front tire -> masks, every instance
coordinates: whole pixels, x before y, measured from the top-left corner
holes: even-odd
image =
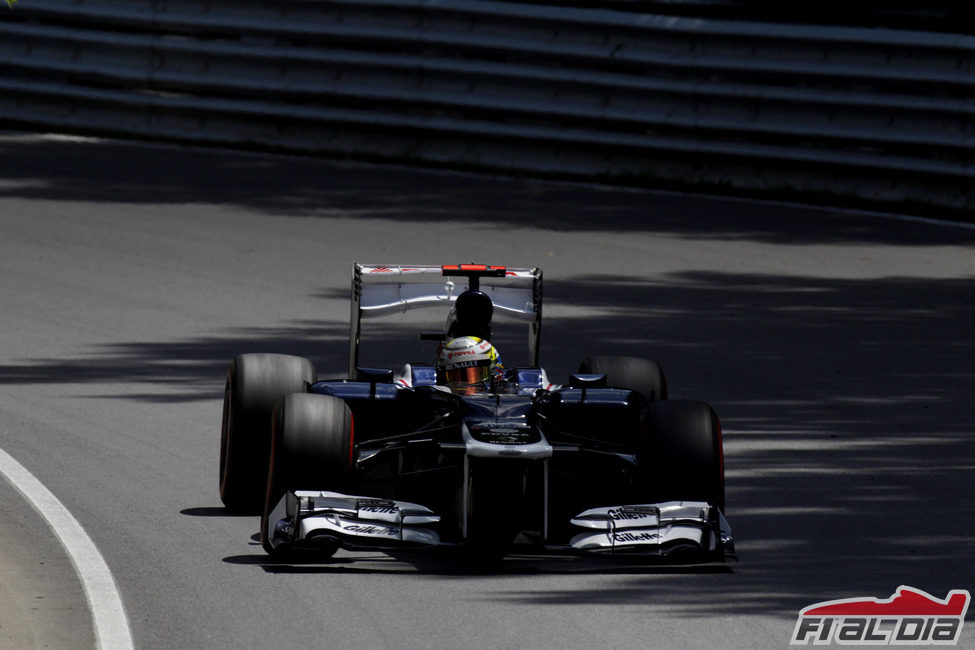
[[[295,490],[318,490],[348,493],[352,487],[354,452],[354,433],[352,412],[344,401],[333,396],[313,394],[289,394],[284,397],[274,410],[270,459],[261,529],[262,546],[270,555],[281,556],[291,549],[272,546],[268,526],[271,515],[285,493]]]
[[[650,499],[654,501],[686,500],[707,502],[723,511],[725,506],[723,455],[720,421],[714,411],[707,403],[692,401],[668,401],[651,404],[648,413],[643,453],[639,459],[643,481]]]
[[[315,381],[315,369],[309,360],[295,356],[274,354],[241,354],[234,358],[228,369],[223,406],[219,476],[220,498],[229,511],[247,514],[259,513],[263,505],[270,448],[271,414],[275,404],[286,394],[305,392],[308,384]]]

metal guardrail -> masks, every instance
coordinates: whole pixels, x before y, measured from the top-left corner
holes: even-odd
[[[885,205],[913,211],[964,211],[974,207],[975,37],[904,31],[692,19],[606,10],[481,0],[236,0],[24,0],[0,12],[0,126],[168,140],[593,179],[614,182]]]
[[[975,7],[970,3],[953,0],[863,0],[853,3],[846,0],[741,0],[532,0],[540,4],[609,9],[632,12],[730,20],[745,20],[772,23],[878,27],[929,31],[939,33],[975,34]]]

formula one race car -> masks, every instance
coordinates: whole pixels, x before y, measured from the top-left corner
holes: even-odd
[[[355,264],[353,277],[349,378],[319,381],[309,360],[278,354],[241,354],[230,363],[225,390],[220,459],[220,495],[228,510],[261,512],[261,542],[268,554],[279,557],[310,549],[329,557],[337,550],[382,550],[455,547],[482,558],[499,558],[515,549],[655,557],[691,561],[722,561],[733,553],[732,533],[724,515],[724,474],[720,424],[709,404],[668,400],[664,376],[657,363],[637,357],[587,357],[564,386],[553,386],[538,364],[542,277],[540,269],[476,265],[376,266]],[[436,354],[396,366],[364,363],[363,323],[373,317],[415,315],[421,307],[441,308],[447,314],[446,329],[402,338],[396,349],[409,347],[407,339],[437,348]],[[527,355],[513,366],[499,362],[498,347],[508,360],[513,348],[497,321],[528,324]],[[379,339],[388,343],[390,329],[381,329]]]

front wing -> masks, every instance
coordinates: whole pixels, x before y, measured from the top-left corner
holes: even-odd
[[[365,550],[386,550],[456,546],[442,541],[437,530],[441,517],[425,506],[407,502],[321,491],[297,491],[286,493],[268,518],[268,544],[276,552],[295,548]],[[571,523],[577,531],[566,544],[552,544],[543,539],[542,550],[590,554],[671,557],[707,557],[719,560],[734,555],[734,543],[730,526],[719,509],[705,502],[689,501],[674,501],[654,504],[631,504],[588,509],[571,518]]]

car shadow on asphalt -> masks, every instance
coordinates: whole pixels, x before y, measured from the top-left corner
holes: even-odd
[[[332,558],[324,558],[310,554],[305,558],[274,559],[264,554],[228,556],[222,559],[224,563],[257,566],[267,573],[282,574],[417,574],[429,576],[512,576],[539,575],[701,575],[734,573],[734,563],[687,564],[599,557],[517,554],[507,556],[499,562],[482,562],[466,558],[456,553],[431,551],[426,553],[383,553],[345,554]]]

